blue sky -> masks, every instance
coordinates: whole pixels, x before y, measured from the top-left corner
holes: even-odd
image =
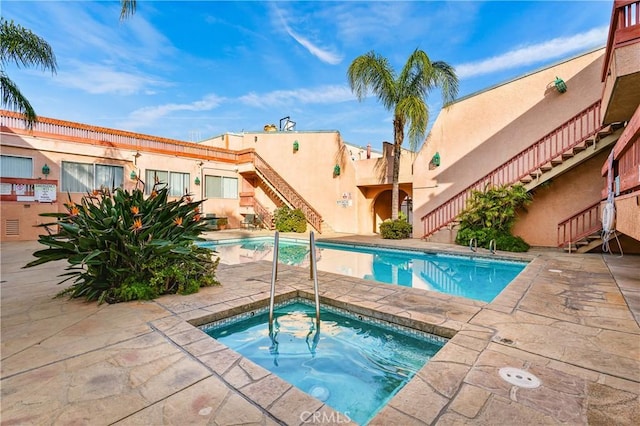
[[[442,60],[454,66],[460,80],[459,98],[605,44],[613,1],[538,1],[530,2],[484,1],[420,1],[398,2],[368,1],[257,1],[139,1],[136,15],[124,21],[119,21],[120,1],[24,1],[2,0],[2,16],[27,28],[46,39],[53,48],[59,64],[55,75],[35,69],[17,69],[10,64],[5,70],[31,102],[39,115],[188,141],[199,140],[227,132],[261,130],[265,124],[275,123],[287,115],[297,123],[297,130],[339,130],[344,140],[354,144],[379,148],[383,140],[392,141],[392,118],[373,96],[359,103],[349,89],[346,72],[353,58],[372,50],[388,58],[397,71],[416,47],[425,50],[432,60]],[[431,123],[441,107],[441,94],[433,91],[428,99]]]

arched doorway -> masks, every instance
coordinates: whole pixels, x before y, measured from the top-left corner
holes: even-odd
[[[388,189],[380,192],[375,198],[373,205],[373,233],[379,233],[379,226],[383,221],[391,218],[392,190]],[[400,189],[399,192],[399,201],[400,199],[399,211],[404,212],[407,216],[409,223],[412,223],[412,199],[404,190]]]

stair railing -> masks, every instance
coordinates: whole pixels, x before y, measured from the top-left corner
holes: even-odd
[[[422,217],[424,232],[423,238],[428,237],[454,220],[463,209],[472,190],[483,191],[487,186],[513,184],[537,171],[542,166],[570,151],[582,142],[594,136],[603,128],[600,126],[601,100],[594,103],[545,136],[454,196]]]
[[[271,230],[274,228],[273,224],[274,220],[273,216],[258,200],[254,198],[253,201],[253,207],[254,211],[262,223],[267,229]]]
[[[568,244],[570,245],[602,229],[601,213],[600,206],[600,200],[559,223],[557,226],[558,240],[558,247],[562,247]]]
[[[256,153],[253,154],[253,163],[256,170],[295,208],[302,210],[308,222],[320,233],[322,232],[322,216],[294,189],[263,159]]]

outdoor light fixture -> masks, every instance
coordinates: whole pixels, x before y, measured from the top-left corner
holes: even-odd
[[[130,174],[130,178],[131,180],[135,180],[137,179],[137,175],[135,170],[132,170]]]
[[[554,83],[555,87],[559,93],[565,93],[567,90],[567,86],[565,82],[560,78],[556,76]]]
[[[340,166],[337,163],[334,167],[333,171],[333,175],[335,176],[339,176],[341,172]]]
[[[46,176],[48,176],[50,174],[50,170],[49,166],[45,163],[45,164],[42,168],[42,174]]]
[[[437,151],[432,158],[431,160],[431,164],[436,167],[440,166],[441,158],[440,159],[440,155]]]
[[[195,186],[196,185],[200,185],[201,182],[199,177],[197,175],[194,181]]]
[[[299,143],[296,139],[293,143],[293,151],[296,152],[299,150]]]

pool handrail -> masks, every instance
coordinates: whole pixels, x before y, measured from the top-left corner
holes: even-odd
[[[310,267],[310,273],[312,274],[314,282],[314,295],[315,299],[316,321],[319,331],[320,317],[320,308],[319,295],[318,282],[317,271],[316,250],[314,234],[313,230],[310,234],[310,246],[311,254],[310,258],[311,262]]]
[[[316,323],[318,331],[320,326],[320,309],[319,294],[317,274],[316,249],[314,234],[313,230],[310,234],[310,279],[314,279],[314,293],[315,303]],[[274,314],[275,290],[275,283],[277,279],[279,243],[279,231],[275,231],[274,239],[272,272],[269,307],[269,329],[271,334],[273,328]]]

